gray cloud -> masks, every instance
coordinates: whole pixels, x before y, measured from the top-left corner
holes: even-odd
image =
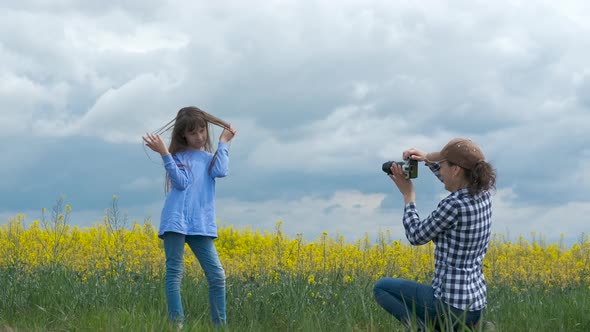
[[[396,194],[397,208],[381,209],[380,205],[388,194],[378,193],[365,194],[354,191],[344,191],[325,198],[304,196],[296,200],[273,200],[244,203],[239,201],[223,199],[218,202],[218,216],[223,223],[268,230],[273,229],[278,221],[283,221],[283,228],[291,237],[302,232],[307,238],[318,239],[324,230],[331,235],[340,234],[353,241],[363,237],[366,231],[374,241],[379,231],[390,231],[393,239],[406,240],[402,224],[403,202]],[[512,241],[521,236],[530,241],[532,232],[536,234],[538,240],[542,238],[550,242],[558,242],[563,234],[566,243],[571,244],[576,241],[581,233],[588,231],[583,218],[590,212],[590,202],[571,202],[564,206],[548,207],[533,204],[520,205],[516,194],[510,189],[501,189],[493,196],[494,214],[492,231],[495,233],[509,235]],[[437,206],[418,201],[418,209],[421,217],[425,218]],[[449,193],[441,193],[441,198]]]
[[[585,166],[588,160],[589,87],[588,42],[582,37],[590,27],[586,19],[590,9],[586,2],[490,3],[484,7],[468,1],[449,4],[439,2],[401,3],[382,1],[341,1],[256,2],[223,1],[213,2],[167,1],[89,3],[63,0],[50,2],[24,1],[0,4],[0,30],[4,32],[0,44],[0,135],[24,144],[20,146],[1,145],[5,155],[29,151],[17,164],[0,165],[0,174],[12,176],[1,188],[11,204],[23,205],[10,197],[10,189],[21,186],[43,193],[54,193],[47,187],[70,181],[64,176],[43,187],[39,178],[26,175],[57,169],[60,163],[44,159],[72,157],[72,151],[52,147],[54,143],[77,147],[95,144],[105,149],[82,155],[86,160],[72,158],[68,170],[84,170],[89,160],[108,160],[108,156],[133,167],[101,185],[114,187],[111,191],[135,192],[148,191],[155,173],[146,157],[128,156],[144,132],[154,130],[170,120],[181,106],[196,105],[237,125],[239,132],[231,147],[233,177],[227,184],[227,199],[244,210],[257,199],[268,207],[287,199],[289,208],[305,210],[305,203],[327,212],[319,218],[341,218],[344,213],[330,200],[334,192],[359,191],[359,198],[379,191],[372,176],[382,161],[398,158],[404,149],[413,146],[429,151],[440,149],[451,137],[468,136],[477,141],[497,168],[500,191],[512,193],[504,211],[519,211],[527,218],[539,218],[549,223],[544,215],[556,216],[560,205],[584,211],[590,186]],[[84,209],[97,197],[72,187],[72,191],[84,196]],[[155,199],[153,195],[136,195],[138,206]],[[271,201],[279,187],[282,197]],[[96,195],[109,196],[104,187]],[[303,213],[289,218],[306,218]],[[542,214],[547,207],[554,213]],[[269,220],[282,214],[270,214]]]

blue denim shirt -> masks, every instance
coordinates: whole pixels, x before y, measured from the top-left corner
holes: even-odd
[[[215,178],[227,176],[229,172],[228,163],[229,165],[228,147],[227,143],[219,142],[215,160],[209,172],[209,167],[214,155],[206,151],[190,150],[181,152],[173,156],[169,154],[162,157],[166,171],[171,183],[171,188],[166,198],[162,211],[159,230],[160,238],[166,232],[174,232],[189,235],[201,235],[217,238],[217,228],[215,212]]]

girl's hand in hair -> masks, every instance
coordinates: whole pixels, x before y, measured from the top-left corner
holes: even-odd
[[[237,132],[237,131],[230,123],[230,127],[228,128],[224,128],[224,129],[220,136],[220,142],[222,142],[226,143],[232,140],[235,135]]]
[[[413,160],[421,161],[425,161],[427,153],[421,150],[415,148],[411,148],[403,152],[403,159],[411,158]]]
[[[142,137],[147,146],[154,151],[158,153],[162,156],[169,154],[168,148],[166,146],[160,135],[147,133],[145,137]]]

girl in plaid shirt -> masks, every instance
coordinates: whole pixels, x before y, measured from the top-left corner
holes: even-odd
[[[392,278],[383,278],[374,285],[374,295],[377,303],[407,326],[415,318],[421,328],[429,328],[451,330],[474,327],[479,321],[483,310],[486,306],[486,287],[482,269],[482,263],[487,250],[491,232],[491,196],[489,191],[495,187],[495,171],[485,158],[480,148],[469,139],[457,138],[450,141],[441,151],[429,154],[414,148],[404,151],[403,157],[425,162],[434,174],[439,178],[450,193],[427,218],[421,220],[415,205],[415,193],[411,180],[405,178],[401,167],[394,162],[391,167],[391,178],[404,197],[405,205],[403,220],[406,236],[412,245],[422,245],[432,241],[435,245],[435,271],[432,285],[424,285],[408,280]]]

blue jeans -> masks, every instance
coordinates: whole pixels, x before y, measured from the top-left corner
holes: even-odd
[[[456,329],[461,330],[463,326],[472,327],[477,324],[481,317],[481,311],[466,311],[452,307],[435,298],[433,288],[429,285],[424,285],[413,281],[393,278],[382,278],[375,285],[373,290],[375,299],[378,304],[404,324],[408,326],[414,317],[422,330],[433,326],[436,330],[443,327],[447,330],[452,330]]]
[[[183,266],[184,246],[186,242],[197,258],[204,271],[208,285],[210,311],[213,322],[216,325],[226,324],[225,272],[221,264],[214,242],[213,238],[205,236],[187,235],[171,232],[166,232],[163,236],[166,261],[165,289],[167,301],[169,318],[173,321],[180,322],[184,322],[184,315],[180,292],[180,286],[183,275]]]

